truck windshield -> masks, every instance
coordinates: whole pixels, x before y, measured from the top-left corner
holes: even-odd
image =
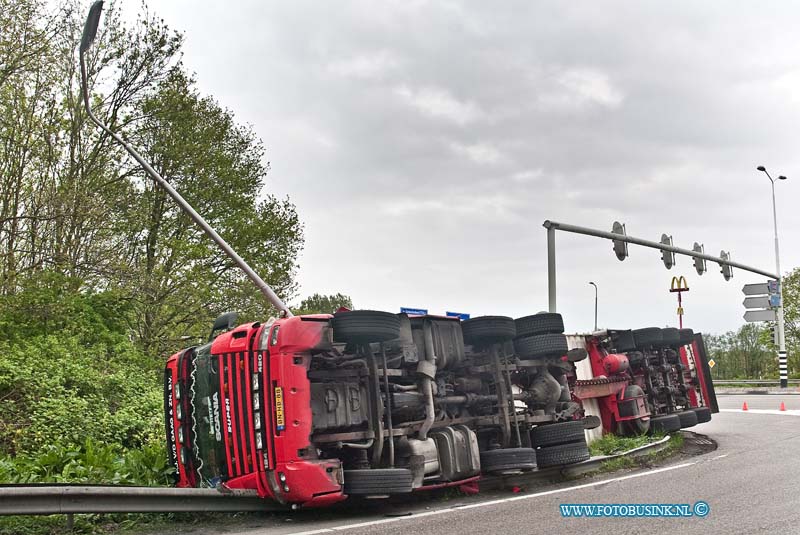
[[[211,343],[198,347],[192,367],[190,381],[192,393],[192,431],[195,447],[194,453],[197,458],[197,470],[201,486],[215,486],[226,478],[226,462],[220,415],[220,405],[218,359],[211,355]]]

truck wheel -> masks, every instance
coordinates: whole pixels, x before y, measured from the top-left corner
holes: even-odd
[[[587,445],[585,441],[577,442],[552,446],[538,449],[537,452],[537,457],[540,467],[556,466],[576,463],[588,460],[591,456]]]
[[[338,342],[366,344],[376,342],[382,342],[398,338],[400,334],[400,318],[395,314],[381,311],[363,310],[337,312],[333,318],[332,322],[334,342]]]
[[[634,341],[637,349],[646,349],[654,346],[660,343],[662,339],[661,329],[656,327],[651,328],[646,328],[633,330]]]
[[[368,469],[344,470],[344,493],[350,495],[386,495],[408,493],[412,492],[412,472],[408,469],[394,468],[390,469]]]
[[[698,424],[698,420],[697,415],[694,411],[688,410],[676,412],[680,420],[680,425],[681,429],[692,427]]]
[[[676,328],[662,328],[661,331],[662,338],[661,341],[658,345],[661,347],[676,347],[680,345],[680,339],[679,330]]]
[[[683,329],[679,329],[680,346],[689,345],[693,340],[694,334],[693,330],[688,328]]]
[[[521,337],[552,333],[559,334],[564,332],[564,326],[562,316],[557,313],[552,313],[540,312],[540,313],[519,318],[515,320],[516,330],[516,336]]]
[[[517,471],[529,471],[537,468],[537,458],[536,451],[531,448],[507,448],[484,451],[480,455],[481,468],[483,472],[490,473]]]
[[[681,427],[681,420],[676,413],[652,417],[650,418],[650,433],[669,433],[679,431]]]
[[[628,420],[624,420],[617,423],[617,431],[620,435],[630,437],[644,435],[650,430],[650,417],[647,416],[637,418]]]
[[[461,322],[461,325],[464,339],[468,344],[479,345],[498,343],[513,339],[516,334],[516,330],[513,318],[502,316],[481,316]]]
[[[620,331],[613,331],[611,335],[611,343],[615,352],[624,353],[635,350],[636,346],[632,331],[628,330],[624,330]]]
[[[568,347],[566,337],[562,334],[546,334],[519,338],[514,341],[515,350],[518,356],[524,360],[529,360],[564,356],[568,351]]]
[[[695,408],[688,409],[696,413],[698,423],[704,423],[710,421],[712,417],[711,409],[707,407],[699,407]]]
[[[569,421],[542,425],[535,427],[531,432],[531,442],[534,447],[544,447],[575,442],[585,440],[584,427],[584,423],[579,420]]]

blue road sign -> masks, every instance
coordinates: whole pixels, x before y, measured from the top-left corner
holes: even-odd
[[[403,313],[411,315],[427,315],[429,310],[425,309],[413,308],[401,307],[400,312]]]
[[[470,314],[467,313],[449,312],[450,311],[446,312],[446,316],[451,317],[457,317],[461,320],[466,320],[470,319]]]
[[[771,295],[779,294],[780,292],[779,282],[776,280],[770,280],[767,282],[768,292]]]

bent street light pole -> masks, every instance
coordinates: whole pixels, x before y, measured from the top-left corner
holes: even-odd
[[[780,382],[780,388],[788,388],[788,361],[786,348],[785,344],[783,298],[782,274],[780,269],[779,252],[779,245],[777,225],[775,189],[775,179],[773,179],[764,166],[758,166],[757,170],[765,173],[771,182],[772,198],[774,233],[774,239],[776,270],[778,275],[779,292],[780,298],[780,304],[776,311],[778,346],[778,355]],[[782,175],[777,180],[785,180],[788,178]]]
[[[200,226],[203,230],[248,277],[258,288],[271,304],[278,310],[282,317],[289,317],[294,316],[286,305],[268,285],[192,207],[167,181],[148,164],[138,152],[117,134],[99,120],[92,112],[89,100],[88,79],[87,69],[84,55],[94,41],[96,35],[103,4],[103,0],[98,0],[91,7],[86,22],[80,45],[80,60],[83,100],[88,115],[91,121],[118,142],[139,164],[156,183],[169,194],[182,210],[188,214],[192,220]]]

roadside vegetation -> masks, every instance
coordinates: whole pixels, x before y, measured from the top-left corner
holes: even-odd
[[[617,457],[604,461],[601,466],[600,472],[613,472],[618,470],[649,466],[656,462],[667,458],[678,452],[683,446],[684,436],[679,432],[671,434],[666,447],[662,450],[635,457],[631,456]],[[591,455],[615,455],[639,447],[662,440],[665,435],[644,435],[637,437],[620,437],[610,434],[590,444]]]

